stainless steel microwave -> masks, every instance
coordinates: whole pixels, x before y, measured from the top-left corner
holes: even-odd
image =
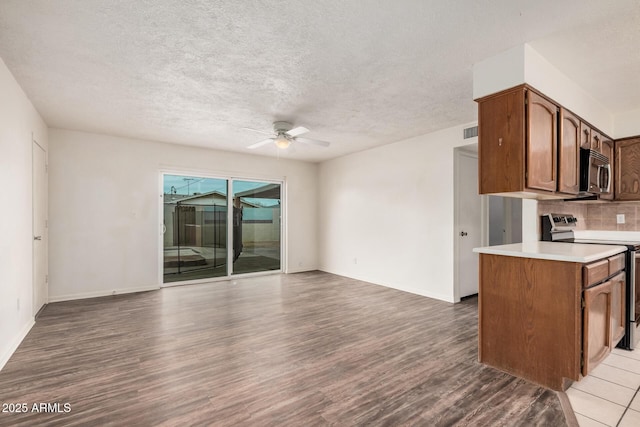
[[[610,159],[595,150],[581,148],[580,167],[580,193],[605,194],[612,192],[612,181]]]

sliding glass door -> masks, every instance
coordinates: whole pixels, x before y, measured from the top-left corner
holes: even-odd
[[[277,183],[268,183],[251,181],[233,180],[233,204],[234,208],[233,223],[233,236],[234,256],[233,273],[237,274],[262,271],[277,270],[281,269],[281,185]]]
[[[164,175],[163,189],[164,223],[164,283],[171,282],[227,276],[227,180],[174,175]]]
[[[275,183],[168,174],[163,174],[163,282],[167,283],[207,279],[237,274],[281,270],[281,183]]]

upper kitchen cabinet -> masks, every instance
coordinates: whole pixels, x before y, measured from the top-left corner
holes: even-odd
[[[615,142],[615,199],[623,201],[640,201],[640,137],[634,137],[632,138],[619,140]]]
[[[557,151],[557,121],[558,107],[554,104],[530,90],[526,92],[527,102],[527,112],[526,116],[527,126],[526,150],[527,156],[527,168],[525,174],[526,188],[555,192],[557,185],[556,169]]]
[[[590,149],[592,141],[591,136],[591,129],[586,123],[582,122],[580,124],[580,147],[586,149]]]
[[[525,136],[525,90],[519,88],[481,99],[479,103],[479,194],[519,192],[525,190],[525,176],[524,172],[525,150],[524,140]]]
[[[509,193],[513,196],[536,198],[563,198],[567,195],[556,194],[558,182],[557,176],[558,108],[555,104],[526,86],[523,85],[479,100],[479,186],[480,194],[490,194]]]
[[[602,148],[602,137],[600,133],[596,130],[591,128],[590,131],[590,148],[598,152],[601,152]]]
[[[613,160],[620,154],[618,149],[614,156],[614,141],[566,109],[524,83],[517,87],[478,99],[479,111],[479,194],[496,194],[514,197],[544,199],[564,199],[586,195],[579,187],[587,187],[589,183],[581,183],[581,168],[591,170],[589,164],[581,165],[581,149],[592,150],[609,158],[609,164],[597,169],[597,182],[614,182],[616,167]],[[598,198],[604,200],[614,200],[614,184],[609,191],[598,194]],[[626,161],[626,174],[635,173],[638,177],[640,166],[634,171],[631,165],[633,160]],[[636,194],[634,200],[640,200],[640,190],[636,181]],[[635,148],[636,155],[640,154],[640,148]]]
[[[558,155],[559,163],[563,166],[559,169],[558,182],[558,191],[568,194],[578,194],[579,190],[580,146],[581,148],[581,127],[582,123],[575,115],[561,107],[559,125],[560,123],[560,135]]]

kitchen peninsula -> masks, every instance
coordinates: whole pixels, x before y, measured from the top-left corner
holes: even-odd
[[[555,390],[566,390],[573,381],[577,381],[607,356],[624,326],[624,246],[546,242],[523,243],[479,248],[474,249],[480,256],[479,297],[479,361],[488,365]]]

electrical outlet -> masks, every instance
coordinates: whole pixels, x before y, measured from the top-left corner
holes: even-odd
[[[623,214],[617,214],[616,216],[617,224],[624,224],[625,222],[625,215]]]

